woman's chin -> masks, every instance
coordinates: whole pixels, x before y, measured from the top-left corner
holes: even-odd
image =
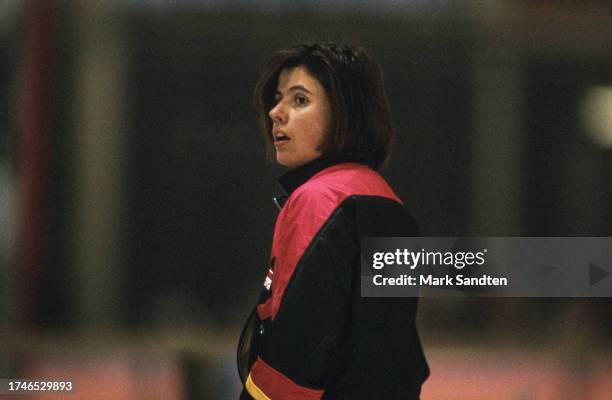
[[[316,153],[300,156],[302,157],[296,157],[295,155],[288,152],[280,151],[277,150],[276,155],[276,159],[279,164],[283,166],[291,168],[295,168],[305,164],[317,158],[322,154]]]
[[[281,165],[286,167],[293,168],[298,166],[301,165],[295,158],[285,152],[281,152],[277,151],[276,156],[277,162]]]
[[[280,155],[277,153],[276,159],[278,164],[282,166],[289,167],[290,167],[287,160],[281,155]]]

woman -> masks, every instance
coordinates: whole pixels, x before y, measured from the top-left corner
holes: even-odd
[[[287,195],[276,199],[281,210],[275,227],[269,268],[258,304],[244,326],[238,350],[238,367],[244,386],[242,399],[418,399],[421,385],[429,373],[415,326],[417,298],[361,298],[360,293],[360,243],[363,236],[418,236],[418,228],[394,192],[376,171],[388,158],[392,134],[389,108],[384,89],[381,67],[365,48],[328,44],[297,45],[277,52],[267,65],[257,86],[255,96],[263,132],[278,163],[291,168],[279,181]]]

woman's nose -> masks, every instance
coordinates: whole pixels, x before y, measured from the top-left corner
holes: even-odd
[[[284,110],[281,102],[278,102],[269,112],[269,116],[272,120],[273,122],[277,123],[281,123],[285,122],[286,118],[286,114]]]

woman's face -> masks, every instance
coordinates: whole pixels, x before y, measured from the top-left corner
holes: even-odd
[[[331,110],[329,100],[322,85],[303,67],[300,66],[282,70],[279,76],[276,94],[276,105],[270,110],[269,115],[272,120],[272,134],[276,151],[276,157],[279,164],[290,167],[298,167],[316,158],[321,155],[319,148],[328,132],[331,118]]]

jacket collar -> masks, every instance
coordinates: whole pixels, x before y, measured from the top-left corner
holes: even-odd
[[[333,154],[323,155],[303,165],[289,171],[280,177],[278,181],[279,184],[287,196],[291,195],[293,191],[310,179],[313,176],[319,172],[329,167],[342,163],[355,162],[370,165],[373,163],[368,158],[360,155],[346,154],[342,154]]]

